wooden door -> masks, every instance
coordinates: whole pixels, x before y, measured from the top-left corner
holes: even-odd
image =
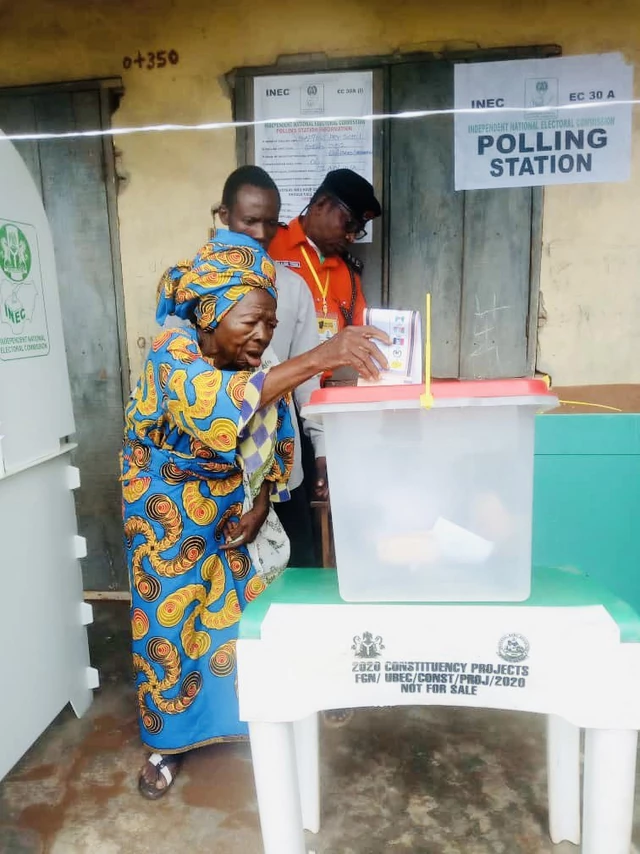
[[[453,116],[447,115],[390,123],[389,238],[389,305],[423,310],[426,290],[432,292],[433,314],[433,366],[434,376],[476,378],[523,376],[534,368],[535,342],[529,342],[531,319],[530,305],[537,309],[536,269],[532,265],[532,249],[538,239],[540,191],[527,188],[461,192],[454,191]],[[390,69],[391,112],[453,107],[453,62],[433,61],[400,64]]]
[[[121,446],[123,413],[123,392],[128,380],[123,355],[123,325],[111,139],[101,137],[16,143],[41,193],[53,236],[76,428],[75,464],[81,469],[82,487],[76,494],[79,533],[86,537],[89,556],[82,562],[85,590],[126,590],[129,586],[123,557],[120,489],[118,479],[118,454]],[[98,87],[80,89],[45,87],[35,90],[0,92],[0,127],[6,134],[94,129],[109,126],[105,93]]]

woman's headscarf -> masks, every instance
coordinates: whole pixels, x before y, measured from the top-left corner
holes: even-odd
[[[200,251],[192,261],[181,262],[166,271],[159,282],[156,318],[159,324],[163,325],[168,315],[174,315],[192,322],[204,330],[213,330],[232,307],[254,288],[263,288],[276,299],[277,295],[275,287],[275,267],[265,250],[253,238],[221,228]]]

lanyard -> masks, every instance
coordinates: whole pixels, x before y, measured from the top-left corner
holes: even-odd
[[[327,269],[324,287],[322,285],[319,276],[311,262],[305,247],[301,246],[300,248],[308,268],[311,273],[322,299],[322,308],[323,314],[326,318],[328,312],[327,301],[327,296],[329,287],[330,275],[330,271]]]

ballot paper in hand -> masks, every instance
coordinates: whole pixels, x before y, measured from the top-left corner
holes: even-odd
[[[363,319],[364,325],[374,326],[387,333],[392,342],[389,346],[376,339],[375,343],[388,360],[388,370],[382,371],[379,380],[375,382],[362,379],[357,380],[359,385],[384,384],[388,385],[415,384],[422,384],[422,346],[420,313],[416,311],[387,309],[374,309],[366,308]]]

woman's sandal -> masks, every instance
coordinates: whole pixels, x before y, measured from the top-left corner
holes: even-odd
[[[146,779],[144,775],[144,769],[140,774],[138,783],[138,787],[141,795],[150,800],[156,800],[164,796],[173,784],[182,764],[182,757],[178,755],[164,756],[158,753],[152,753],[147,760],[147,764],[153,766],[156,771],[156,779],[151,782]],[[164,780],[165,785],[160,787],[157,785],[160,780]]]
[[[354,716],[354,709],[336,709],[338,710],[325,711],[323,714],[323,719],[326,726],[333,728],[339,728],[345,726],[350,723]]]

